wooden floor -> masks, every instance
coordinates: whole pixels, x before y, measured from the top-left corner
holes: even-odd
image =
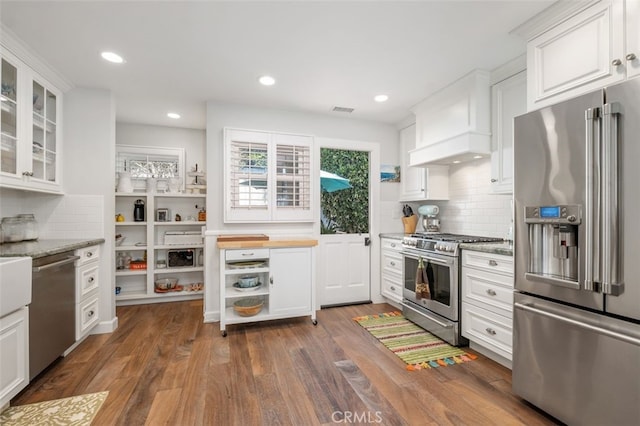
[[[230,326],[226,339],[221,336],[218,323],[202,323],[202,301],[118,307],[119,328],[112,334],[90,336],[66,358],[60,360],[30,384],[11,404],[18,405],[108,390],[109,395],[94,421],[96,425],[287,425],[360,424],[407,425],[551,425],[554,421],[512,394],[510,371],[480,355],[475,361],[449,367],[409,372],[404,363],[351,319],[356,316],[396,310],[388,304],[360,305],[318,311],[318,326],[313,326],[309,318]]]

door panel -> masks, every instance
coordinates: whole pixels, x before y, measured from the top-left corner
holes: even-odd
[[[321,236],[320,245],[319,265],[321,265],[319,278],[320,286],[320,302],[322,306],[370,301],[369,258],[370,254],[369,247],[364,245],[364,238],[369,235],[347,234],[337,234]]]

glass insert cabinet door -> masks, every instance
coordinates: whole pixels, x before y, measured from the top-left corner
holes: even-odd
[[[57,126],[57,96],[44,86],[34,80],[33,82],[32,111],[33,118],[32,125],[32,168],[33,178],[52,182],[56,182],[57,140],[56,142]]]
[[[1,93],[0,102],[1,106],[0,121],[1,148],[0,153],[0,171],[4,173],[17,174],[18,140],[18,135],[17,131],[18,123],[18,114],[19,108],[18,101],[18,90],[17,79],[18,73],[16,67],[3,58],[1,61]]]

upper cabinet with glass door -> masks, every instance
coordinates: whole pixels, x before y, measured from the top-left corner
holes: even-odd
[[[62,93],[9,52],[2,48],[0,51],[1,61],[2,91],[1,103],[2,107],[0,130],[2,141],[2,149],[0,153],[0,186],[28,190],[56,193],[62,193],[60,174],[61,130],[61,109]]]
[[[311,157],[313,136],[282,134],[236,129],[225,129],[225,222],[313,221],[312,202],[312,184]]]

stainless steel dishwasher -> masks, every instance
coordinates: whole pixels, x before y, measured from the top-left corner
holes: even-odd
[[[73,251],[33,259],[32,268],[32,300],[29,310],[29,375],[31,380],[41,372],[68,349],[75,341],[75,269],[74,262],[80,257],[74,255]]]

